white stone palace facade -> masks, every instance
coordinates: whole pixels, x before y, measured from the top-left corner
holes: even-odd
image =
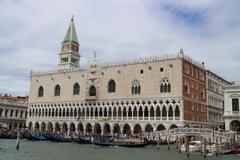
[[[13,129],[24,128],[26,125],[27,116],[28,102],[27,104],[28,99],[27,97],[23,97],[17,96],[19,97],[9,96],[0,96],[0,128],[3,127],[5,127],[9,129]]]
[[[240,132],[240,109],[239,105],[240,95],[240,85],[230,85],[232,86],[225,87],[224,93],[225,105],[224,109],[224,113],[225,129],[229,131],[235,131]]]
[[[206,70],[204,64],[197,62],[183,53],[182,49],[174,55],[168,55],[156,57],[142,58],[124,63],[108,64],[100,64],[96,57],[96,53],[94,53],[94,57],[88,67],[82,68],[79,66],[80,60],[80,45],[78,41],[74,25],[73,19],[72,19],[66,35],[62,43],[61,52],[59,55],[59,64],[57,70],[44,72],[31,72],[30,79],[30,84],[29,105],[28,112],[29,114],[27,123],[29,128],[52,132],[61,131],[67,133],[76,131],[88,134],[95,132],[103,134],[118,133],[136,134],[145,131],[165,130],[171,128],[187,126],[207,126]]]
[[[208,70],[206,71],[207,81],[207,97],[208,113],[208,117],[209,127],[214,128],[224,128],[224,122],[223,118],[224,110],[224,88],[230,85],[232,85],[232,83],[222,78],[216,74]]]

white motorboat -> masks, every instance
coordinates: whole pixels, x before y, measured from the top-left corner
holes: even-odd
[[[190,141],[189,144],[189,152],[197,152],[201,151],[201,141]],[[182,152],[183,151],[186,151],[185,145],[184,143],[181,147]]]

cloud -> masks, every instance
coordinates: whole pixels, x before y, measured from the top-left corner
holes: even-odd
[[[185,53],[201,62],[204,61],[207,67],[225,78],[239,82],[240,76],[238,69],[240,66],[239,62],[240,38],[240,18],[238,14],[240,7],[240,2],[237,0],[231,0],[227,1],[221,0],[217,1],[201,0],[190,1],[186,0],[151,0],[147,1],[141,0],[135,0],[129,1],[125,0],[119,1],[104,0],[100,1],[94,0],[87,1],[79,0],[60,1],[55,0],[47,1],[10,0],[8,1],[0,1],[0,19],[1,23],[0,30],[0,65],[1,69],[0,74],[0,92],[6,92],[17,95],[18,94],[24,95],[28,94],[29,78],[30,70],[49,70],[57,68],[58,56],[60,49],[60,44],[63,39],[68,27],[71,16],[74,15],[75,19],[75,24],[81,46],[81,65],[86,65],[92,57],[92,51],[96,50],[98,58],[103,62],[128,61],[126,60],[142,57],[155,56],[163,54],[177,53],[182,46]]]

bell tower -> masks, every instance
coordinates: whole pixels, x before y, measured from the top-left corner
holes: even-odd
[[[74,19],[72,16],[70,24],[64,39],[62,43],[61,44],[61,51],[59,55],[59,63],[58,65],[59,69],[70,69],[77,68],[79,67],[80,57],[80,53],[79,48],[80,50],[80,45],[78,42],[77,36],[74,24]]]

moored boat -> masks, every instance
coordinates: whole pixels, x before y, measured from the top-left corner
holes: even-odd
[[[61,135],[44,135],[47,139],[53,142],[72,142],[75,140],[71,137],[65,137]]]
[[[120,147],[135,148],[145,147],[145,146],[149,145],[149,143],[145,141],[143,142],[136,141],[126,140],[121,140],[105,141],[100,140],[98,141],[94,140],[93,143],[94,144],[99,146],[110,147],[108,146],[112,147],[110,146],[115,147]]]
[[[78,143],[83,144],[92,144],[92,142],[89,136],[89,140],[88,138],[78,137],[79,138],[75,141]]]
[[[240,145],[239,145],[235,147],[232,151],[233,154],[240,154]]]
[[[43,134],[41,133],[34,134],[28,133],[24,133],[22,134],[23,138],[25,138],[29,140],[36,141],[43,141],[47,140]]]
[[[10,133],[1,133],[0,136],[1,139],[16,139],[17,137],[17,135]]]
[[[189,152],[200,152],[201,150],[201,141],[190,141],[189,144]],[[184,143],[181,147],[181,150],[184,151],[186,150],[185,144]]]

